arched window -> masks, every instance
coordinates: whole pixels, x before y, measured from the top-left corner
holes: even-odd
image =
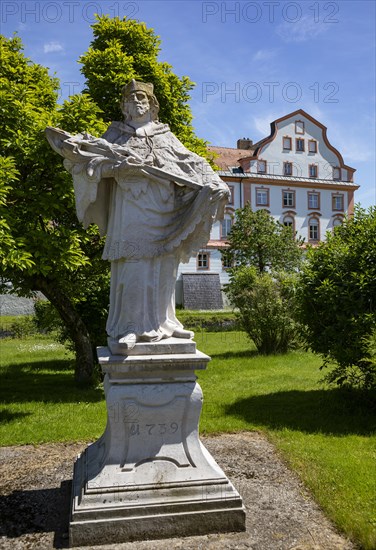
[[[343,224],[343,218],[338,216],[333,219],[333,228],[340,226]]]
[[[313,241],[315,242],[319,240],[320,238],[320,228],[319,219],[315,217],[311,217],[309,220],[309,241]]]
[[[285,215],[283,219],[283,225],[289,227],[291,227],[294,231],[294,218],[290,215]]]

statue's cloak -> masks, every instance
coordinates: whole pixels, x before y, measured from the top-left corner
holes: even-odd
[[[102,235],[107,235],[103,258],[112,261],[120,259],[137,260],[173,253],[184,263],[208,242],[213,222],[222,218],[225,205],[228,199],[228,188],[203,158],[185,148],[164,123],[152,122],[137,130],[123,122],[113,122],[101,140],[92,140],[99,143],[96,154],[88,155],[80,145],[80,139],[75,138],[74,155],[67,156],[64,164],[73,176],[78,219],[87,227],[91,223],[97,224]],[[103,177],[104,167],[118,157],[122,146],[146,169],[140,171],[135,163],[135,173],[120,175],[115,178]],[[100,149],[102,140],[114,145],[104,152]]]

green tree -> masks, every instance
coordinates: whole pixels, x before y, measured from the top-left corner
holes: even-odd
[[[240,266],[254,266],[260,274],[269,270],[276,271],[280,270],[291,271],[299,267],[302,257],[302,247],[303,239],[294,237],[291,227],[284,226],[275,221],[273,217],[264,210],[253,211],[248,203],[244,208],[235,211],[235,220],[227,238],[228,246],[221,254],[228,264],[234,266],[234,270]]]
[[[297,345],[297,324],[295,320],[297,274],[293,273],[280,272],[273,274],[264,272],[259,274],[254,266],[241,266],[231,274],[231,281],[226,291],[231,302],[237,310],[237,316],[242,327],[254,343],[258,351],[263,354],[284,353]]]
[[[284,352],[296,345],[295,299],[296,283],[296,271],[302,260],[302,239],[295,239],[291,228],[283,226],[277,222],[264,210],[253,211],[248,203],[244,208],[236,211],[234,224],[228,237],[228,248],[221,254],[231,267],[229,271],[230,281],[225,290],[232,304],[237,310],[238,317],[243,328],[254,343],[261,354]]]
[[[368,388],[376,386],[375,340],[376,322],[376,208],[372,207],[367,211],[357,207],[353,216],[346,219],[343,225],[336,228],[333,234],[328,234],[326,242],[321,243],[318,247],[308,250],[307,259],[302,269],[299,293],[300,318],[305,328],[303,333],[311,349],[324,357],[324,367],[334,367],[326,377],[329,382],[335,382],[339,385],[350,385]]]
[[[76,380],[83,385],[91,380],[94,362],[89,332],[76,307],[85,289],[85,282],[94,270],[93,264],[100,254],[101,246],[96,228],[85,231],[78,222],[75,213],[73,189],[69,174],[64,170],[60,158],[53,152],[44,138],[44,130],[47,125],[61,125],[73,131],[85,129],[93,132],[102,133],[107,126],[97,117],[100,111],[88,96],[77,97],[65,103],[61,110],[57,110],[58,80],[50,77],[47,69],[30,61],[22,52],[22,43],[18,37],[8,38],[0,37],[2,62],[0,72],[0,155],[1,159],[0,194],[2,250],[0,254],[2,279],[11,281],[16,292],[22,295],[28,295],[33,291],[39,290],[51,301],[66,324],[76,352]]]
[[[158,61],[161,41],[152,29],[148,29],[144,23],[129,19],[111,18],[105,15],[97,17],[97,22],[92,26],[94,37],[88,50],[80,59],[82,66],[81,70],[86,79],[86,90],[104,113],[104,121],[121,120],[123,117],[120,108],[121,91],[124,84],[133,79],[153,83],[155,94],[160,104],[159,118],[163,122],[168,123],[172,131],[184,144],[189,149],[211,160],[212,156],[208,152],[205,141],[196,137],[192,124],[192,115],[188,102],[190,98],[189,92],[193,88],[194,84],[187,76],[179,77],[172,71],[171,65],[165,62]]]

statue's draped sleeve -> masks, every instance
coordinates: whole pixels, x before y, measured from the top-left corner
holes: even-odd
[[[72,174],[75,196],[77,218],[83,225],[86,229],[92,222],[97,225],[102,236],[106,234],[107,230],[109,211],[109,198],[111,194],[111,187],[117,183],[111,178],[106,178],[102,177],[102,172],[104,159],[103,158],[94,163],[85,162],[75,163],[68,159],[64,159],[64,167]]]
[[[113,179],[103,177],[103,168],[111,160],[102,155],[83,151],[81,148],[80,143],[85,137],[81,134],[74,136],[59,128],[47,127],[45,131],[46,137],[52,148],[64,158],[64,166],[71,174],[73,179],[75,198],[76,211],[78,219],[86,228],[92,223],[97,224],[102,235],[106,233],[108,218],[108,201],[110,188],[114,183]],[[85,139],[89,139],[97,140],[86,134]]]

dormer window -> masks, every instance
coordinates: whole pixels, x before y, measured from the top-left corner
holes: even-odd
[[[317,153],[317,141],[315,140],[309,140],[308,143],[308,149],[309,153]]]
[[[304,135],[305,131],[304,124],[304,122],[300,120],[296,120],[298,121],[295,121],[295,133],[298,134]]]
[[[266,165],[267,165],[265,160],[258,160],[257,169],[258,173],[261,174],[266,174]]]
[[[296,138],[296,151],[300,152],[304,152],[305,148],[304,143],[304,139],[300,138]]]
[[[340,180],[341,178],[341,169],[338,167],[334,167],[333,170],[333,180]]]

